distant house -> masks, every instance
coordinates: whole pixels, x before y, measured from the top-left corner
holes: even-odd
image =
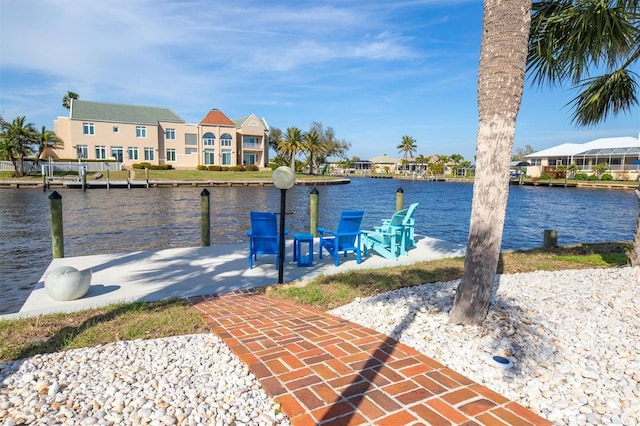
[[[608,164],[608,173],[612,174],[616,180],[638,180],[639,166],[631,163],[640,159],[640,139],[633,137],[617,137],[615,138],[601,138],[582,144],[566,143],[530,154],[525,157],[530,165],[525,173],[532,177],[538,177],[543,173],[552,173],[556,171],[558,166],[567,166],[575,163],[583,173],[590,173],[595,165],[603,163]]]
[[[367,159],[371,165],[370,168],[376,172],[381,173],[395,173],[398,169],[399,164],[400,160],[394,157],[385,154]]]
[[[69,117],[58,117],[54,122],[54,131],[64,142],[64,148],[44,151],[43,157],[86,160],[115,160],[128,167],[135,163],[146,162],[156,165],[170,164],[177,169],[193,169],[200,165],[234,166],[254,164],[265,168],[268,162],[268,145],[267,140],[269,128],[265,120],[258,118],[253,114],[234,120],[229,119],[221,110],[213,109],[197,124],[189,124],[168,108],[116,104],[79,100],[72,100]]]

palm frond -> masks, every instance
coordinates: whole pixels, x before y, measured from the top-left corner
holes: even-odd
[[[569,103],[574,111],[572,121],[578,126],[584,126],[595,125],[604,121],[609,116],[629,112],[634,105],[640,105],[637,94],[639,87],[637,80],[638,74],[625,69],[620,69],[611,73],[601,76],[586,80],[578,86],[580,93]]]
[[[533,3],[527,71],[534,84],[542,85],[546,82],[553,85],[569,79],[573,84],[579,83],[592,67],[613,68],[628,56],[629,52],[633,51],[638,42],[638,31],[637,24],[638,18],[639,0],[614,1],[616,0],[594,1],[544,0]]]

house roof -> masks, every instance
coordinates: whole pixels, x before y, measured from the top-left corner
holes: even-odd
[[[567,143],[556,146],[527,155],[526,158],[554,157],[585,155],[593,155],[624,154],[637,154],[640,150],[640,139],[633,137],[618,137],[616,138],[602,138],[581,144]]]
[[[200,124],[204,124],[220,126],[236,126],[236,124],[224,114],[224,113],[217,109],[213,109],[201,120]]]
[[[168,108],[129,105],[98,102],[79,100],[72,101],[71,115],[71,119],[114,122],[156,125],[160,122],[177,122],[184,123],[183,119]]]
[[[269,130],[269,126],[264,118],[261,119],[256,117],[254,114],[252,114],[237,118],[232,120],[237,128],[241,128],[244,124],[249,118],[254,117],[256,118],[256,120],[260,121],[265,128],[265,129]]]
[[[384,154],[379,156],[373,157],[368,159],[371,163],[378,164],[396,164],[399,160],[396,158]]]

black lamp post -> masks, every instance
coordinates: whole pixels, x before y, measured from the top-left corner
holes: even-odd
[[[285,219],[286,197],[286,191],[295,185],[295,172],[290,167],[280,166],[273,172],[272,179],[275,186],[280,189],[281,195],[280,209],[279,238],[279,252],[278,256],[279,260],[278,271],[278,283],[283,284],[284,261],[285,231]]]

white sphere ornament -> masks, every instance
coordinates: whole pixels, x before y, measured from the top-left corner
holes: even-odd
[[[272,176],[272,180],[275,186],[280,189],[289,189],[294,186],[295,182],[295,172],[290,167],[284,166],[280,166],[273,172]]]
[[[52,270],[45,279],[44,286],[47,293],[53,300],[60,301],[67,301],[79,299],[85,295],[88,291],[91,283],[92,271],[88,269],[80,271],[73,267],[69,266],[61,266]]]

